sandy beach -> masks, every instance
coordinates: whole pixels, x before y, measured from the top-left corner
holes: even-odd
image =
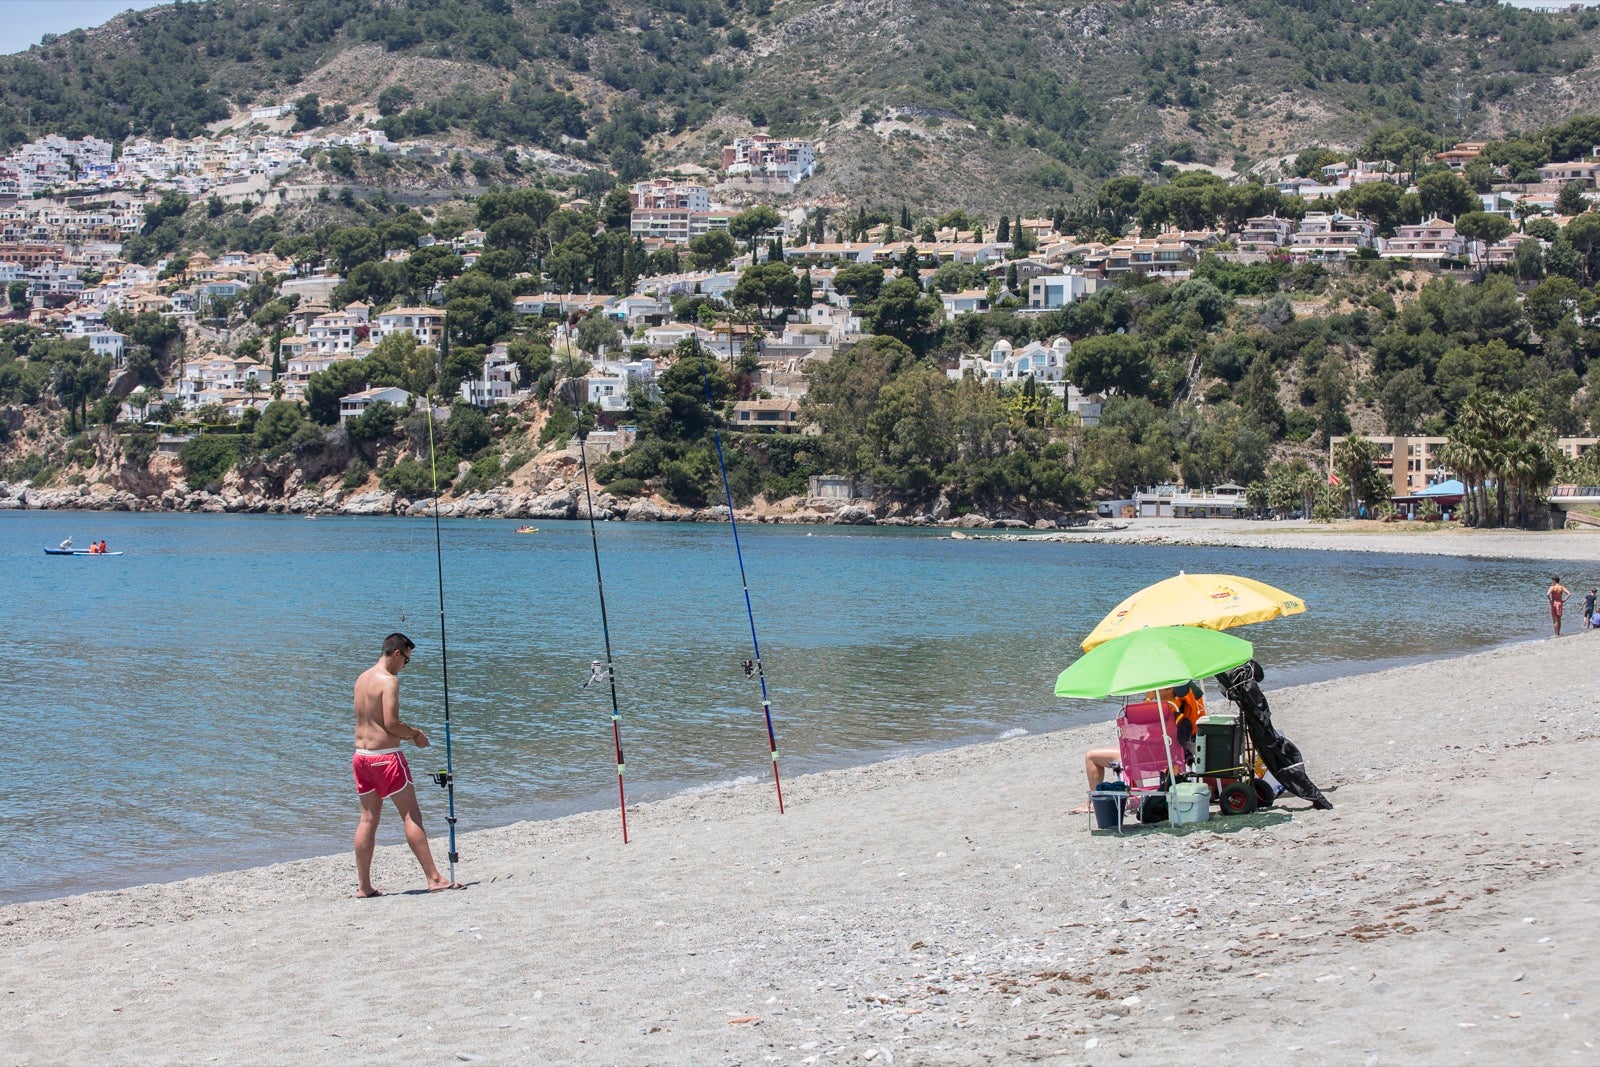
[[[1600,529],[1529,531],[1467,528],[1452,524],[1413,522],[1381,523],[1373,520],[1318,523],[1302,520],[1282,522],[1224,519],[1143,518],[1115,521],[1125,529],[1082,527],[1047,533],[997,534],[977,530],[964,535],[974,538],[1043,538],[1065,543],[1090,542],[1344,551],[1533,560],[1545,559],[1600,562]]]
[[[1066,813],[1082,798],[1081,751],[1110,739],[1108,725],[1065,730],[789,780],[781,817],[768,782],[640,806],[630,811],[631,844],[621,844],[615,810],[463,834],[463,892],[426,895],[391,814],[385,821],[374,879],[389,895],[356,901],[349,855],[0,908],[0,1062],[533,1063],[997,1063],[1050,1058],[1066,1062],[1599,1063],[1600,971],[1593,913],[1594,786],[1600,771],[1600,635],[1583,633],[1286,690],[1265,681],[1277,724],[1299,744],[1336,810],[1321,813],[1292,798],[1256,815],[1115,836]],[[423,798],[436,838],[443,825],[441,797],[431,789]],[[471,827],[471,791],[464,782],[462,820]]]

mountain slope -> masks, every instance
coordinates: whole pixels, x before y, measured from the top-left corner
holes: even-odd
[[[487,147],[516,143],[559,149],[632,178],[663,164],[713,165],[718,144],[754,126],[820,141],[824,168],[805,194],[840,201],[905,199],[917,208],[992,207],[1000,197],[1045,203],[1115,174],[1143,169],[1153,156],[1239,167],[1319,143],[1353,152],[1385,125],[1415,126],[1441,140],[1493,136],[1570,118],[1600,93],[1600,10],[1553,17],[1489,4],[1391,0],[1131,0],[1127,3],[933,0],[361,0],[198,0],[124,15],[96,31],[77,31],[0,62],[0,139],[12,144],[46,132],[190,137],[252,104],[278,103],[307,93],[383,124],[393,137],[470,138]]]

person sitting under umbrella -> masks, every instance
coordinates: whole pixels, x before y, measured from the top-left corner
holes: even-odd
[[[1118,748],[1099,748],[1089,750],[1085,753],[1084,764],[1089,793],[1097,791],[1103,784],[1107,770],[1119,767],[1120,752]],[[1087,799],[1083,804],[1069,813],[1076,815],[1088,814],[1091,809]]]

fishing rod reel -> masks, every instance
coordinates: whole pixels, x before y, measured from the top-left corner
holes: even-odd
[[[597,682],[608,681],[612,676],[613,672],[611,667],[607,662],[591,660],[589,677],[582,683],[582,688],[586,689]]]
[[[452,882],[454,878],[453,865],[460,861],[460,854],[455,848],[455,829],[457,822],[452,803],[451,810],[446,816],[446,820],[450,827],[450,847],[448,853],[448,859],[452,867]],[[453,786],[454,777],[452,772],[447,769],[434,772],[428,776],[434,783],[441,787],[449,788]]]

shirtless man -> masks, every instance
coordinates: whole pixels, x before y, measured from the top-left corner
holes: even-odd
[[[383,800],[391,796],[404,824],[405,838],[425,873],[428,892],[459,887],[442,875],[436,866],[422,821],[409,766],[399,746],[402,740],[410,740],[419,748],[427,748],[430,742],[423,731],[402,723],[398,716],[398,673],[408,665],[415,645],[407,636],[397,632],[386,636],[378,662],[359,676],[354,688],[355,746],[352,768],[362,810],[353,842],[358,872],[358,896],[364,898],[382,895],[371,883],[370,872]]]
[[[1563,610],[1566,601],[1570,595],[1570,591],[1561,584],[1561,579],[1557,576],[1552,578],[1552,583],[1547,592],[1551,617],[1555,636],[1560,636]]]

